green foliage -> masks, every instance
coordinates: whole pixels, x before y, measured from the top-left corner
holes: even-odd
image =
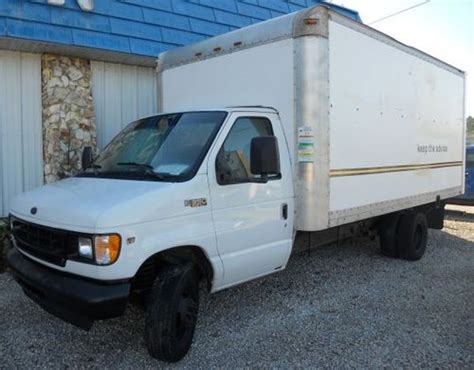
[[[6,234],[6,225],[4,225],[0,220],[0,240],[1,242]]]
[[[8,224],[8,219],[6,218],[1,218],[0,216],[0,241],[5,237],[6,237],[9,231]]]
[[[470,116],[468,117],[467,117],[466,121],[467,127],[467,131],[474,131],[474,117]]]
[[[0,274],[5,272],[6,268],[6,258],[7,244],[5,240],[5,238],[7,234],[7,228],[6,223],[3,223],[1,218],[0,221]]]
[[[474,144],[474,117],[470,116],[466,118],[467,134],[466,140],[467,144]]]

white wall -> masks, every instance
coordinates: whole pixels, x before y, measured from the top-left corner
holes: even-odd
[[[124,127],[129,123],[138,118],[150,115],[155,114],[157,110],[157,87],[156,74],[154,68],[138,67],[111,63],[91,61],[92,75],[92,91],[97,122],[97,140],[99,149],[103,149],[108,142]]]
[[[433,201],[443,189],[452,189],[451,196],[460,193],[464,175],[462,164],[464,154],[463,77],[444,68],[335,22],[329,22],[330,58],[330,171],[413,165],[433,165],[440,164],[438,168],[425,169],[392,173],[365,174],[354,176],[332,177],[330,187],[330,211],[349,210],[344,214],[364,212],[364,206],[415,196],[434,193],[429,201]],[[441,149],[425,152],[420,149],[425,146],[437,147]]]
[[[34,188],[43,184],[42,116],[41,93],[41,54],[31,54],[0,50],[0,217],[7,216],[11,199],[17,194]]]

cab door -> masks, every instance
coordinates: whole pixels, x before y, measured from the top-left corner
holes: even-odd
[[[294,205],[293,198],[293,184],[291,176],[291,167],[287,147],[278,116],[274,114],[233,112],[227,121],[212,150],[208,164],[208,171],[213,219],[215,228],[218,250],[224,266],[224,277],[221,288],[229,286],[277,271],[285,267],[291,251],[292,245]],[[251,142],[254,137],[274,135],[277,139],[281,173],[269,175],[264,182],[258,175],[252,174],[250,167],[251,160],[250,155]]]

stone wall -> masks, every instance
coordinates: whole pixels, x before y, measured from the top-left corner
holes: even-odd
[[[96,126],[91,89],[91,70],[89,61],[77,58],[72,58],[54,55],[44,54],[42,58],[42,88],[43,122],[44,170],[46,184],[76,174],[81,168],[81,157],[83,147],[90,146],[96,149]]]

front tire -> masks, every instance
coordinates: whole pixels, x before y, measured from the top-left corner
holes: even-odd
[[[199,279],[196,271],[191,264],[181,266],[173,266],[160,273],[154,284],[147,310],[145,326],[145,340],[148,351],[152,357],[168,362],[176,362],[182,359],[188,352],[193,339],[197,318],[199,303]]]
[[[425,252],[427,244],[428,234],[428,226],[427,219],[424,213],[413,211],[402,214],[400,219],[398,233],[398,250],[401,258],[406,260],[415,261],[421,259]]]

